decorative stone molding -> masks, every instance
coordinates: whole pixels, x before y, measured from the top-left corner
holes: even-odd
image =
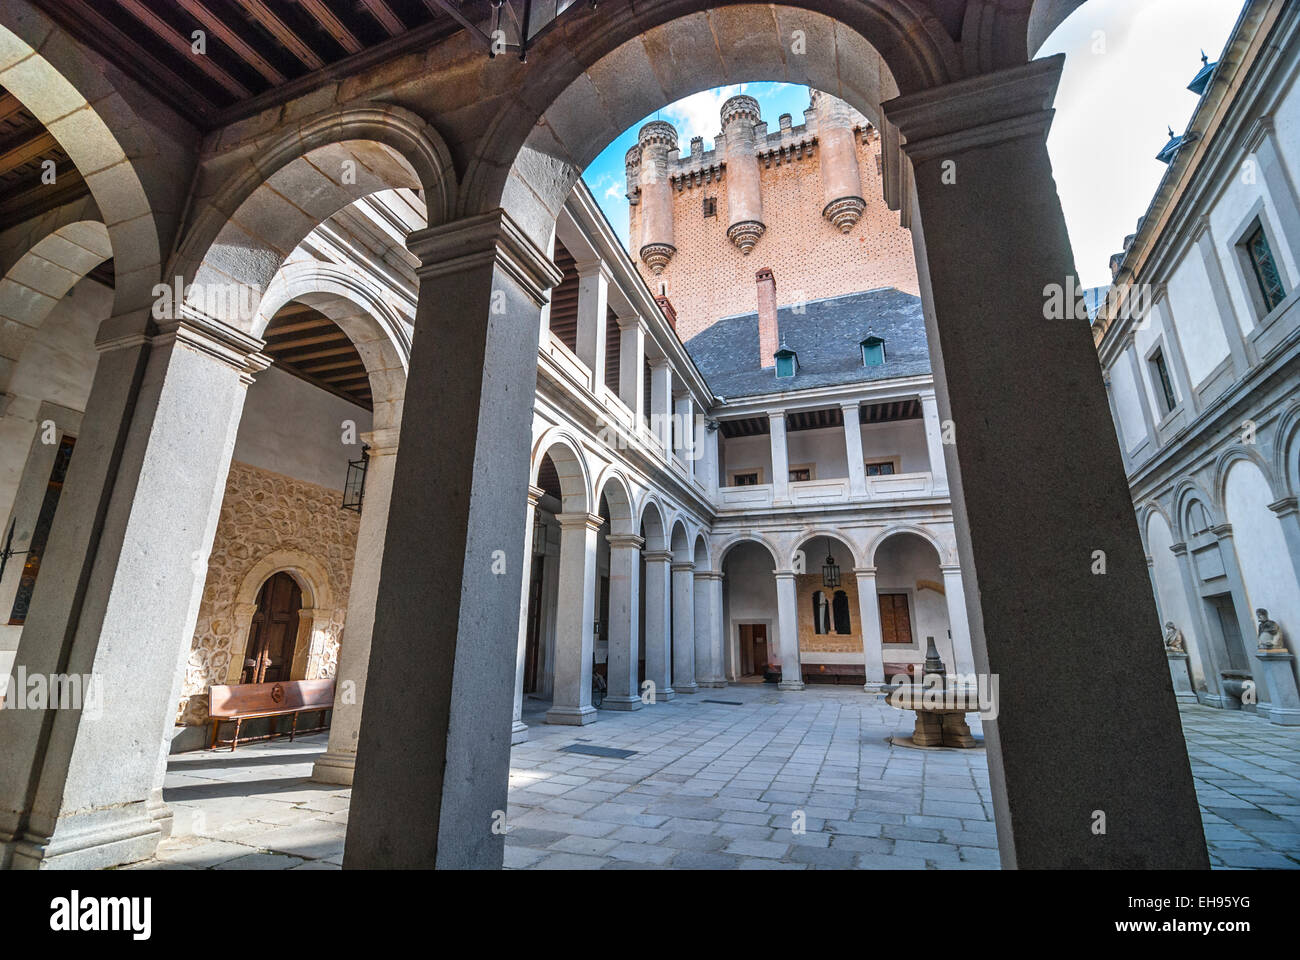
[[[448,275],[492,263],[506,272],[539,307],[549,302],[549,290],[563,280],[563,274],[550,257],[544,253],[506,211],[500,209],[440,226],[410,232],[406,247],[422,262],[415,272],[422,278]]]
[[[733,121],[740,118],[748,119],[752,123],[758,124],[761,120],[761,110],[756,99],[748,95],[738,94],[725,101],[720,112],[722,125],[724,128]]]
[[[661,274],[676,252],[676,247],[666,243],[651,243],[642,246],[639,252],[640,259],[650,267],[656,276]]]
[[[743,254],[748,255],[766,231],[766,227],[762,222],[748,220],[739,222],[730,226],[727,231],[727,238],[740,249]]]
[[[860,197],[845,197],[830,202],[823,210],[823,216],[829,221],[842,233],[848,234],[860,219],[866,207],[866,201]]]

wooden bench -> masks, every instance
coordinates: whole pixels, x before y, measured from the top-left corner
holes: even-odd
[[[210,749],[230,744],[232,753],[237,747],[241,723],[246,719],[268,717],[273,719],[273,733],[260,737],[245,738],[246,742],[279,736],[279,719],[284,716],[292,716],[292,723],[289,737],[292,741],[296,734],[299,713],[320,712],[320,725],[301,732],[313,732],[326,729],[325,714],[332,709],[335,693],[335,679],[325,679],[254,684],[214,685],[209,687],[209,715],[212,721]],[[234,737],[228,741],[218,740],[220,722],[234,720]]]
[[[907,675],[915,684],[916,670],[917,663],[913,662],[884,662],[883,667],[884,676],[886,684],[892,684],[897,676],[902,675]]]

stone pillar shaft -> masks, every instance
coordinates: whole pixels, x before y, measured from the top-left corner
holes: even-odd
[[[949,488],[948,474],[942,435],[942,425],[939,417],[936,397],[932,392],[921,395],[921,404],[923,415],[928,458],[932,477],[932,491],[936,494],[947,493]]]
[[[782,678],[778,686],[783,690],[802,690],[804,686],[802,679],[799,644],[797,613],[797,598],[794,571],[775,571],[778,614],[778,637],[782,666]]]
[[[698,686],[708,688],[725,686],[725,681],[720,661],[717,657],[720,647],[717,634],[720,624],[720,608],[714,606],[719,601],[714,585],[720,585],[722,574],[708,571],[694,573],[695,619],[695,678]]]
[[[864,656],[865,688],[868,692],[877,692],[888,679],[884,674],[883,647],[883,638],[880,620],[875,567],[854,568],[857,582]]]
[[[771,481],[773,492],[774,503],[784,503],[789,501],[789,471],[785,412],[781,410],[769,412],[772,473]]]
[[[964,677],[974,676],[976,672],[960,566],[943,566],[942,572],[954,660],[953,666],[956,673]]]
[[[607,709],[634,710],[642,706],[639,691],[639,665],[640,553],[645,541],[637,535],[610,535],[607,539],[610,551],[608,660],[607,664],[608,688],[603,707]]]
[[[608,323],[608,288],[611,277],[603,261],[581,261],[577,267],[579,276],[576,354],[591,372],[591,389],[601,398],[605,386],[606,347]]]
[[[645,332],[644,322],[637,316],[620,320],[620,337],[619,394],[622,401],[633,412],[633,430],[636,431],[645,414],[644,405],[644,354]]]
[[[862,442],[859,404],[854,402],[841,405],[843,416],[843,423],[850,488],[850,497],[866,497],[867,493],[864,456]]]
[[[596,710],[591,704],[596,588],[596,556],[598,535],[603,521],[597,514],[578,513],[557,515],[561,528],[561,538],[554,677],[553,704],[546,714],[548,724],[584,725],[596,721]]]
[[[516,655],[516,671],[511,723],[511,745],[527,741],[528,728],[522,719],[527,653],[532,573],[533,565],[537,560],[534,550],[534,527],[537,517],[537,507],[544,492],[540,487],[529,486],[525,519],[525,541],[520,603],[520,617]]]
[[[672,700],[674,693],[671,682],[671,641],[670,636],[672,619],[670,577],[671,553],[667,551],[646,551],[643,555],[645,566],[645,665],[646,681],[653,684],[654,696],[657,701]]]
[[[984,724],[1003,866],[1029,868],[1096,867],[1163,868],[1208,866],[1201,821],[1159,629],[1128,488],[1088,323],[1044,320],[1044,289],[1078,282],[1045,142],[1063,57],[1055,57],[898,98],[885,105],[886,115],[901,129],[913,165],[917,214],[913,226],[940,412],[957,424],[955,466],[949,475],[977,669],[1000,676],[998,715]],[[1108,665],[1124,661],[1130,685],[1116,698]],[[1007,497],[1007,464],[1017,464],[1016,497]],[[1106,575],[1092,573],[1096,550],[1106,552]],[[1107,819],[1104,839],[1093,831],[1099,809]],[[991,341],[1015,342],[1015,350],[988,350]],[[1098,630],[1097,610],[1107,610],[1106,629]]]
[[[694,564],[690,562],[672,563],[672,587],[673,633],[672,639],[673,661],[672,685],[675,692],[681,694],[694,694],[697,690],[695,675],[695,627]]]

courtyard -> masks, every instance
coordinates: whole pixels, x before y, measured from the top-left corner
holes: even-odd
[[[810,686],[799,693],[782,693],[769,684],[734,684],[627,713],[601,710],[599,723],[580,728],[544,724],[546,701],[526,700],[529,740],[512,748],[505,866],[522,869],[878,869],[997,869],[998,857],[984,749],[921,751],[892,745],[888,738],[910,733],[912,717],[849,686]],[[297,739],[249,744],[232,753],[203,751],[174,756],[169,763],[164,797],[176,816],[173,837],[161,844],[156,857],[125,869],[340,869],[351,791],[310,781],[312,763],[326,749],[327,733]],[[1213,867],[1300,869],[1300,729],[1270,725],[1251,715],[1185,705],[1179,708]],[[983,740],[978,718],[971,716],[973,734]]]

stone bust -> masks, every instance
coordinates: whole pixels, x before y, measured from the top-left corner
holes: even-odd
[[[1260,651],[1283,651],[1287,648],[1284,643],[1280,626],[1274,621],[1268,618],[1268,612],[1265,608],[1256,609],[1256,615],[1258,622],[1258,645]]]
[[[1172,621],[1168,621],[1165,625],[1164,645],[1167,653],[1185,653],[1183,634]]]

